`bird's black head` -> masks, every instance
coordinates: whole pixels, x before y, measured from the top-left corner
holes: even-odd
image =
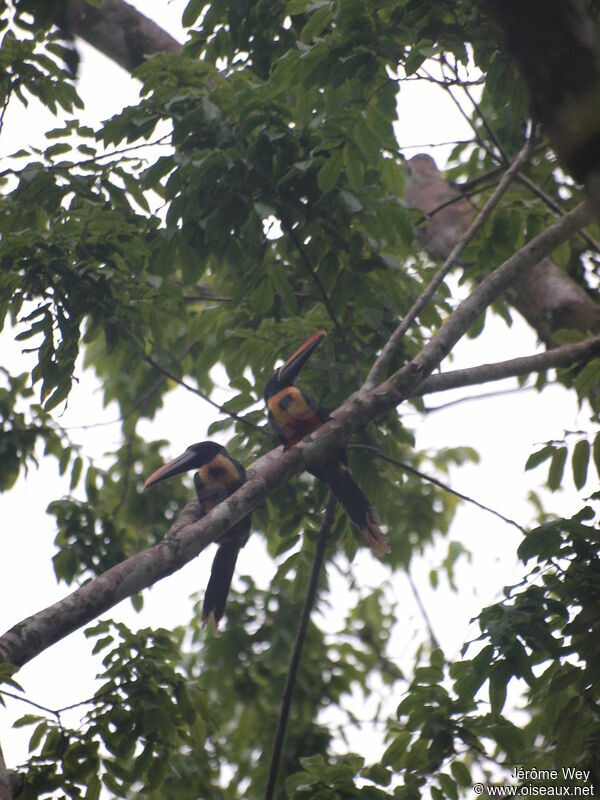
[[[320,330],[303,343],[299,349],[280,367],[276,369],[266,385],[264,393],[265,402],[284,388],[294,384],[299,374],[309,359],[316,348],[326,335],[326,330]]]
[[[227,454],[226,449],[220,444],[210,441],[196,443],[189,446],[184,453],[162,466],[157,470],[145,481],[144,488],[146,489],[157,483],[192,469],[197,469],[206,464],[210,463],[215,457],[221,453]]]

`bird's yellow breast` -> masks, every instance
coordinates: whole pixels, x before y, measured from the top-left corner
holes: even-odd
[[[314,410],[311,408],[303,394],[297,387],[291,386],[284,389],[269,399],[268,403],[268,407],[277,425],[284,426],[298,422],[303,422],[314,416]]]
[[[236,465],[231,459],[219,454],[207,464],[201,466],[197,473],[202,483],[207,489],[215,485],[232,492],[241,485],[242,480]]]

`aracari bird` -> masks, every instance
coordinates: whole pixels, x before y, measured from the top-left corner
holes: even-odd
[[[197,496],[203,515],[205,515],[242,485],[246,479],[245,470],[239,462],[230,456],[226,448],[214,442],[206,441],[189,446],[184,453],[159,468],[145,481],[144,488],[146,489],[162,481],[192,469],[198,469],[193,478]],[[251,529],[251,515],[248,515],[233,525],[218,542],[218,549],[213,561],[210,577],[203,601],[202,620],[205,625],[212,617],[216,627],[223,616],[239,551],[247,543]]]
[[[280,367],[276,369],[265,388],[264,396],[270,422],[287,450],[331,418],[316,400],[295,385],[296,378],[326,334],[323,329],[312,336]],[[329,486],[350,519],[362,533],[366,541],[378,556],[390,551],[389,545],[379,526],[377,513],[349,472],[345,448],[339,448],[326,460],[311,467],[309,472]]]

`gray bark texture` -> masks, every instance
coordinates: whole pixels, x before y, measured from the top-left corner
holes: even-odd
[[[568,328],[595,333],[600,332],[600,305],[560,267],[548,258],[544,258],[534,266],[517,277],[507,293],[507,299],[523,316],[547,346],[553,346],[553,335],[557,330]],[[408,161],[408,183],[405,199],[409,206],[421,210],[427,221],[418,234],[423,246],[434,258],[444,259],[468,227],[477,210],[468,199],[461,196],[460,190],[446,181],[430,156],[421,153]]]
[[[130,73],[149,57],[160,52],[176,53],[181,51],[182,45],[155,23],[123,0],[105,0],[99,9],[83,1],[72,9],[69,18],[69,33],[74,34],[90,44]]]

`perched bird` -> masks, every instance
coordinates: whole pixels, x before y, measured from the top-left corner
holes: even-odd
[[[330,417],[317,401],[295,385],[296,378],[326,334],[323,329],[312,336],[280,367],[276,369],[265,388],[264,396],[270,422],[286,449],[292,447],[308,434],[322,426]],[[348,470],[345,448],[338,448],[328,459],[310,468],[310,473],[327,484],[342,506],[350,519],[359,529],[367,542],[378,556],[390,551],[390,546],[380,528],[377,513]]]
[[[146,489],[162,481],[192,469],[197,470],[194,476],[194,482],[197,498],[204,516],[242,485],[246,479],[246,473],[241,464],[230,456],[226,448],[214,442],[206,441],[189,446],[184,453],[159,468],[145,481],[144,488]],[[239,551],[247,542],[251,529],[251,514],[239,521],[222,536],[218,543],[218,549],[212,564],[211,574],[203,601],[202,618],[204,625],[212,618],[216,627],[223,616]]]

